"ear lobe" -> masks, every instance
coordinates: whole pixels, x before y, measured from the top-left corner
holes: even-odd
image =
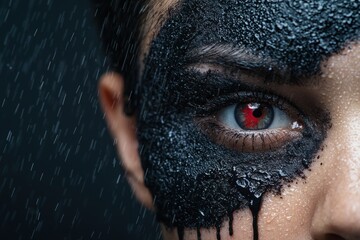
[[[136,120],[134,115],[130,117],[125,114],[124,109],[125,102],[124,97],[124,80],[121,75],[114,73],[108,73],[101,77],[99,85],[99,96],[102,108],[105,114],[105,118],[111,133],[115,141],[119,156],[121,160],[121,163],[125,171],[128,181],[131,186],[134,193],[140,202],[150,209],[154,208],[151,194],[149,190],[145,185],[144,180],[144,172],[141,165],[140,157],[138,151],[138,143],[136,133]]]

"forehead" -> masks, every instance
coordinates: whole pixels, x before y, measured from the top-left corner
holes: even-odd
[[[286,68],[291,68],[295,75],[303,75],[307,71],[309,75],[314,74],[323,59],[339,51],[349,42],[358,40],[360,27],[359,4],[354,1],[310,1],[262,0],[253,1],[205,0],[184,0],[180,2],[174,1],[161,1],[168,4],[162,10],[167,11],[165,15],[160,13],[156,14],[150,14],[161,8],[155,4],[153,10],[149,11],[149,22],[159,22],[159,17],[164,20],[157,24],[156,30],[162,29],[156,38],[157,46],[163,49],[180,48],[184,51],[195,48],[213,44],[220,44],[246,48],[251,52],[260,56],[272,59]],[[171,6],[176,10],[169,13]],[[152,35],[150,42],[156,35]],[[167,52],[167,56],[172,55]]]
[[[322,19],[320,23],[330,22],[335,18],[341,18],[343,25],[351,24],[359,15],[358,10],[360,10],[358,2],[353,0],[337,1],[333,0],[327,1],[302,1],[296,0],[292,1],[284,0],[252,0],[248,1],[238,0],[158,0],[145,0],[145,13],[143,28],[144,35],[150,35],[155,32],[158,33],[163,24],[172,14],[176,14],[176,8],[179,12],[185,6],[192,6],[194,15],[199,14],[198,10],[203,9],[202,13],[208,13],[209,17],[216,11],[232,10],[240,11],[237,13],[249,18],[249,22],[255,16],[263,15],[263,20],[266,20],[266,14],[273,14],[281,20],[285,18],[303,21],[308,20],[299,24],[306,25],[308,21],[315,22],[320,19]],[[279,9],[283,10],[280,15]],[[225,11],[223,14],[227,14]]]

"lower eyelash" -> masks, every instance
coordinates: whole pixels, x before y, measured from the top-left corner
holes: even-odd
[[[256,152],[271,151],[276,150],[286,145],[289,143],[302,137],[302,132],[299,130],[302,128],[294,129],[276,129],[253,131],[234,131],[234,129],[228,128],[224,125],[220,124],[216,118],[212,116],[213,117],[208,117],[196,119],[196,123],[200,129],[202,131],[215,143],[223,146],[230,149],[241,152]]]

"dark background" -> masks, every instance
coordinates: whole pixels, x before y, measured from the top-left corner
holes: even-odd
[[[159,230],[153,215],[137,204],[125,180],[124,174],[119,165],[112,141],[107,131],[97,97],[97,81],[100,75],[105,72],[109,64],[102,52],[92,15],[90,4],[85,0],[0,0],[0,7],[0,198],[0,239],[118,239],[145,240],[159,239]]]

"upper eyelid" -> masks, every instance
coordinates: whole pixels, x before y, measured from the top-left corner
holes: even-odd
[[[188,65],[185,69],[185,71],[191,74],[199,74],[199,77],[204,77],[210,80],[210,83],[213,77],[217,76],[225,80],[225,87],[233,86],[233,91],[227,91],[227,95],[242,91],[249,92],[253,92],[264,93],[275,96],[280,97],[284,102],[291,103],[289,104],[300,111],[300,107],[292,101],[290,99],[288,96],[281,94],[277,91],[276,85],[272,85],[272,87],[268,87],[270,86],[262,80],[259,74],[254,73],[252,74],[243,72],[241,75],[241,72],[246,70],[242,69],[237,70],[240,72],[237,76],[231,76],[227,73],[228,69],[221,67],[223,66],[206,64],[200,63],[202,64],[196,64]],[[213,85],[211,82],[208,86],[214,87],[222,88],[222,86]]]
[[[261,91],[240,91],[242,92],[237,92],[229,94],[219,96],[211,100],[207,104],[196,106],[200,111],[200,115],[206,115],[213,114],[217,112],[221,109],[241,102],[246,102],[250,101],[257,102],[264,102],[273,104],[281,110],[288,110],[289,108],[294,109],[298,112],[302,112],[290,102],[281,96],[272,93]]]
[[[180,94],[180,101],[175,104],[182,108],[195,109],[199,110],[200,114],[205,113],[206,110],[210,108],[207,104],[214,106],[218,104],[224,107],[224,102],[229,104],[237,102],[229,98],[240,92],[254,92],[268,95],[278,97],[285,103],[298,111],[301,115],[306,116],[309,111],[305,111],[304,105],[292,100],[292,95],[283,95],[284,92],[278,90],[279,88],[265,84],[259,80],[255,82],[248,79],[247,76],[240,76],[236,78],[227,75],[220,71],[206,71],[209,70],[214,70],[214,68],[209,68],[209,64],[193,64],[177,69],[178,73],[182,76],[181,81],[175,79],[172,81],[171,88],[173,93]],[[205,70],[199,71],[199,66],[204,67]],[[213,106],[211,110],[215,109]]]
[[[190,65],[186,67],[185,71],[191,74],[197,74],[201,77],[204,77],[210,80],[214,77],[217,76],[227,81],[225,82],[223,86],[217,86],[212,84],[208,82],[209,86],[221,88],[222,87],[227,87],[231,85],[234,86],[233,91],[228,93],[243,92],[241,91],[251,92],[249,91],[256,92],[269,93],[269,94],[277,96],[276,91],[272,90],[263,82],[261,76],[257,73],[245,72],[244,73],[245,69],[237,69],[238,73],[234,76],[235,75],[230,74],[231,69],[223,67],[218,65],[202,64],[193,64],[195,65]]]
[[[258,79],[259,83],[266,84],[284,85],[295,86],[314,86],[318,85],[318,81],[311,81],[310,82],[311,78],[307,79],[303,79],[295,78],[292,74],[290,70],[286,67],[282,69],[275,64],[253,62],[250,60],[247,61],[243,60],[238,62],[234,61],[228,60],[223,61],[222,59],[218,60],[211,59],[207,60],[202,60],[189,62],[185,66],[186,70],[194,70],[200,73],[205,74],[210,71],[217,71],[221,73],[226,74],[237,72],[238,73],[236,77],[241,78],[241,75],[250,75]]]

